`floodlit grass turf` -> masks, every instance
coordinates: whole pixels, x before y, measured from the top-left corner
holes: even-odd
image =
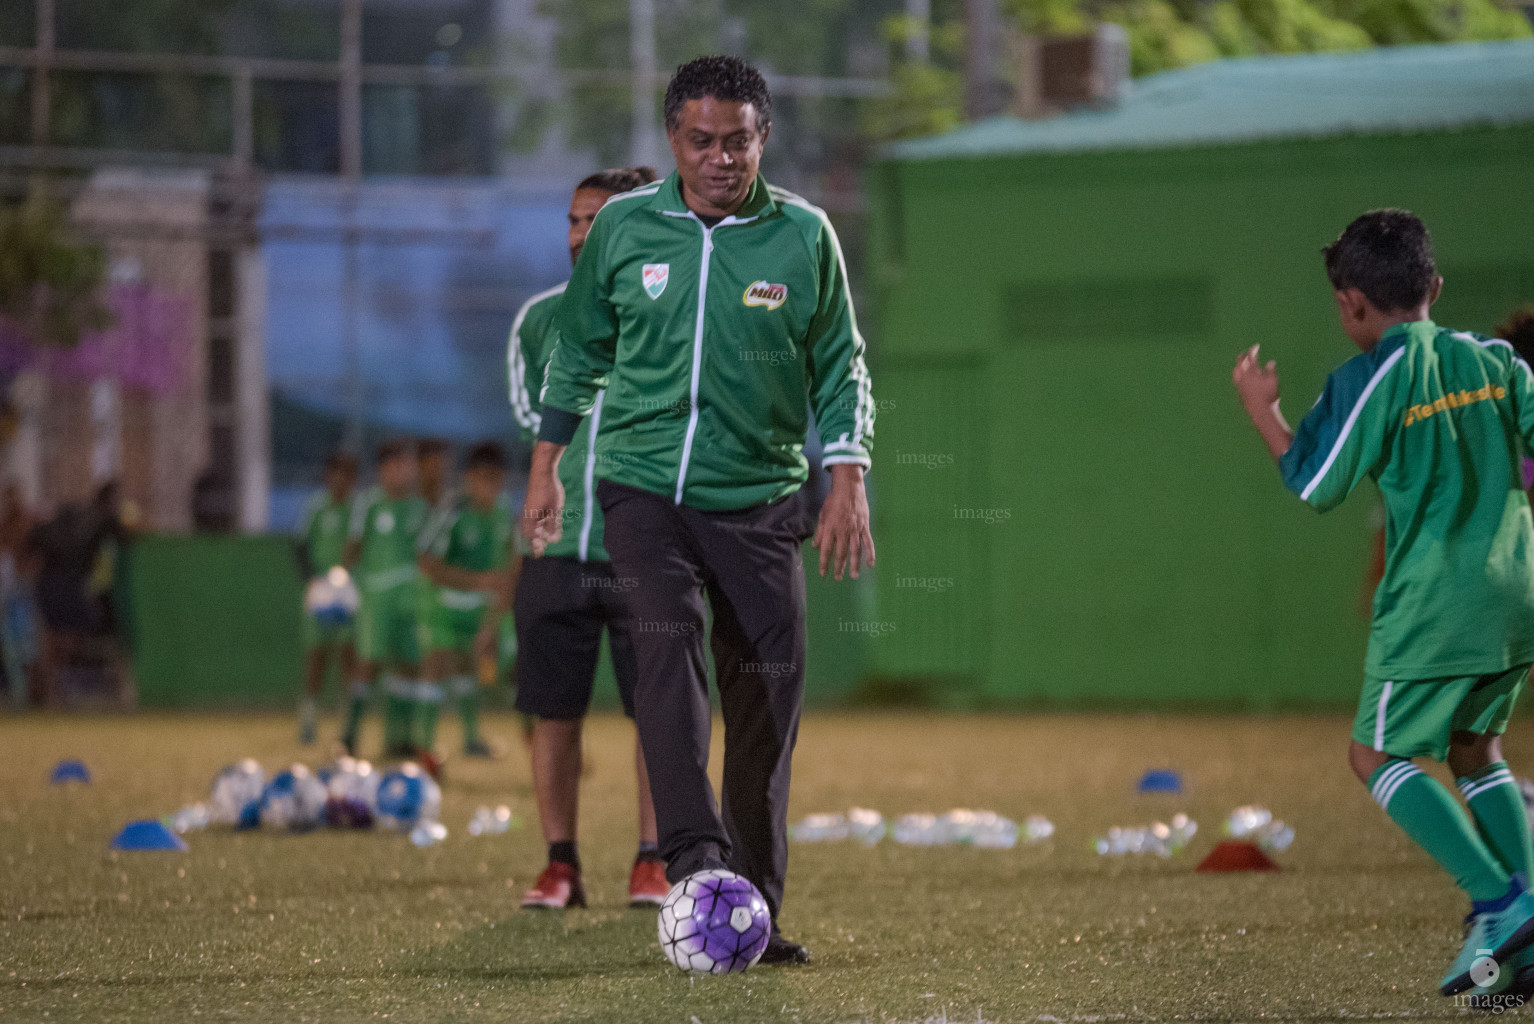
[[[218,766],[248,754],[272,768],[301,756],[287,717],[0,718],[0,1021],[439,1021],[804,1022],[1113,1020],[1316,1020],[1457,1014],[1433,989],[1457,943],[1465,905],[1448,879],[1375,808],[1343,764],[1348,724],[1342,717],[948,717],[910,713],[809,716],[797,755],[793,815],[865,805],[890,815],[971,805],[1020,818],[1041,811],[1059,825],[1051,845],[1007,851],[795,845],[783,926],[815,953],[809,968],[759,968],[739,977],[687,979],[662,961],[651,912],[626,910],[623,897],[633,840],[630,726],[615,717],[590,722],[582,847],[593,908],[569,914],[520,912],[516,898],[542,865],[525,759],[510,718],[489,719],[510,754],[497,764],[450,761],[443,811],[450,838],[425,851],[392,834],[324,832],[303,836],[211,831],[190,835],[190,853],[108,854],[107,843],[120,824],[200,799]],[[1279,876],[1198,876],[1191,872],[1232,806],[1258,801],[1296,826],[1298,837]],[[1192,851],[1173,860],[1099,858],[1088,840],[1109,825],[1144,823],[1186,808],[1202,825]],[[526,824],[508,836],[471,838],[464,828],[475,805],[509,801]],[[1178,767],[1190,785],[1187,798],[1136,798],[1132,784],[1146,767]],[[49,787],[48,769],[61,756],[82,756],[96,775],[91,787]],[[1515,771],[1534,731],[1517,726],[1507,742]]]

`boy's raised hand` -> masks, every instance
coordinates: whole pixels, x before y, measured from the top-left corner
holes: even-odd
[[[1259,360],[1259,345],[1254,344],[1239,357],[1233,371],[1233,382],[1244,404],[1250,411],[1254,409],[1268,409],[1279,400],[1279,381],[1275,362],[1270,360],[1264,366]]]
[[[1233,382],[1248,414],[1262,436],[1274,460],[1281,458],[1292,442],[1292,434],[1279,409],[1279,381],[1275,362],[1260,363],[1259,345],[1254,345],[1239,357],[1233,371]]]

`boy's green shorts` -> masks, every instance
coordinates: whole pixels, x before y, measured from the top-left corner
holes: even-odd
[[[356,624],[358,656],[365,661],[399,664],[404,663],[414,664],[420,660],[418,629],[419,598],[417,586],[412,582],[381,590],[364,592]]]
[[[355,635],[355,623],[337,624],[321,623],[316,617],[306,612],[302,620],[302,638],[305,651],[338,647],[353,642]]]
[[[1385,680],[1367,674],[1351,738],[1362,745],[1401,758],[1428,757],[1443,762],[1449,750],[1451,733],[1461,731],[1479,734],[1503,734],[1530,669],[1530,664],[1523,664],[1504,671],[1474,676],[1455,676],[1414,680]]]
[[[474,641],[485,615],[485,609],[453,609],[437,604],[430,610],[423,623],[422,642],[426,651],[448,650],[471,656],[474,652]]]

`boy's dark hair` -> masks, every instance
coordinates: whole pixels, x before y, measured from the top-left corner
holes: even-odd
[[[481,441],[471,447],[466,458],[466,469],[471,470],[480,467],[489,468],[505,472],[508,464],[507,452],[503,445],[494,441]]]
[[[358,470],[358,460],[354,454],[345,450],[337,450],[330,453],[326,458],[324,464],[324,469],[327,473],[334,471],[347,471],[355,474]]]
[[[765,132],[771,121],[771,97],[764,78],[757,70],[738,58],[731,56],[716,55],[697,58],[679,67],[673,75],[666,90],[663,107],[665,124],[669,130],[680,126],[681,111],[687,101],[706,98],[752,104],[756,111],[758,130]]]
[[[413,440],[406,438],[393,438],[379,444],[376,450],[376,461],[380,465],[397,458],[412,456],[415,452],[415,446]]]
[[[1534,366],[1534,304],[1517,309],[1497,330],[1497,336],[1511,343],[1520,357]]]
[[[451,447],[449,442],[443,438],[429,437],[419,439],[416,443],[415,447],[417,458],[423,458],[434,455],[439,455],[448,453]]]
[[[1379,209],[1364,214],[1353,221],[1334,242],[1322,249],[1328,276],[1335,291],[1356,287],[1381,312],[1390,312],[1413,309],[1429,297],[1437,273],[1430,236],[1423,222],[1409,211],[1398,209]]]
[[[576,187],[576,191],[594,189],[615,194],[621,194],[654,182],[658,176],[657,171],[652,167],[642,165],[634,167],[606,169],[586,176]]]

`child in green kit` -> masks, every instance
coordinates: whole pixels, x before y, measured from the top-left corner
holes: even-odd
[[[359,729],[374,683],[382,673],[385,686],[384,756],[391,758],[409,758],[416,752],[412,737],[415,700],[414,682],[419,664],[417,625],[419,575],[416,562],[416,541],[428,515],[425,502],[415,494],[415,447],[407,440],[391,440],[381,445],[378,452],[378,486],[360,495],[354,503],[348,557],[362,597],[357,626],[358,669],[353,685],[342,740],[349,753],[356,755]]]
[[[1503,993],[1534,965],[1524,949],[1534,942],[1534,897],[1526,889],[1534,858],[1521,794],[1502,756],[1500,739],[1534,659],[1534,524],[1521,479],[1521,457],[1534,441],[1534,374],[1507,342],[1436,326],[1428,314],[1442,287],[1425,225],[1406,210],[1376,210],[1359,217],[1323,252],[1344,332],[1363,350],[1332,373],[1319,400],[1292,434],[1280,412],[1276,365],[1261,363],[1256,345],[1241,355],[1232,376],[1242,402],[1278,464],[1286,487],[1321,512],[1338,505],[1366,476],[1376,481],[1386,508],[1386,566],[1375,597],[1364,686],[1350,747],[1349,764],[1387,815],[1454,877],[1473,903],[1464,946],[1439,986],[1443,995]],[[1412,762],[1421,756],[1448,764],[1470,809],[1468,816],[1448,790]]]
[[[476,444],[469,452],[463,477],[464,496],[437,514],[419,539],[419,566],[431,588],[422,634],[426,654],[425,677],[429,686],[449,686],[462,716],[464,754],[473,757],[490,757],[492,752],[478,732],[478,698],[476,674],[476,642],[487,620],[493,628],[504,614],[515,560],[512,549],[513,517],[501,493],[505,480],[507,457],[503,446],[489,441]],[[429,752],[435,742],[436,706],[433,702],[417,720],[416,745]]]

